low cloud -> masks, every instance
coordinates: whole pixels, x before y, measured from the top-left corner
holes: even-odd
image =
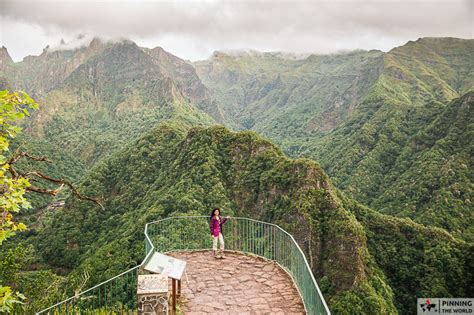
[[[106,38],[129,38],[146,47],[161,46],[181,57],[194,60],[206,58],[215,50],[253,49],[262,51],[275,51],[328,53],[352,49],[378,49],[387,50],[408,41],[427,36],[473,38],[473,2],[465,0],[429,1],[362,1],[358,0],[328,1],[173,1],[166,2],[150,1],[34,1],[21,1],[2,0],[0,14],[2,21],[1,43],[8,47],[16,60],[28,53],[27,44],[15,44],[14,39],[29,42],[39,51],[39,42],[60,48],[59,42],[62,38],[71,45],[79,34],[85,34],[89,37],[97,35]]]

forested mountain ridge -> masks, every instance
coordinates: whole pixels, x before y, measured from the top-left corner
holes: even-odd
[[[235,56],[217,52],[208,60],[191,64],[168,53],[159,47],[152,49],[141,48],[129,41],[105,42],[95,39],[87,46],[75,50],[53,51],[47,49],[39,56],[26,57],[22,63],[12,63],[6,49],[2,49],[2,66],[0,72],[11,88],[22,88],[39,97],[46,106],[29,121],[29,135],[39,136],[53,147],[65,147],[75,159],[71,163],[90,165],[157,124],[162,119],[180,117],[192,124],[222,121],[229,127],[256,130],[282,146],[283,150],[292,156],[306,156],[319,161],[340,189],[361,202],[386,213],[410,217],[419,222],[426,222],[427,216],[440,211],[440,217],[430,222],[469,239],[472,232],[464,233],[470,221],[461,218],[471,218],[468,209],[472,188],[462,184],[472,179],[470,158],[465,156],[461,164],[468,166],[449,176],[455,192],[442,197],[432,192],[430,177],[437,176],[435,168],[424,167],[428,176],[414,186],[405,184],[419,169],[407,169],[415,136],[441,117],[451,101],[474,88],[473,41],[449,38],[423,38],[385,53],[378,51],[361,51],[325,56],[311,55],[305,58],[297,59],[274,53],[243,53]],[[470,139],[470,105],[465,112],[466,127],[457,129],[460,139]],[[77,178],[84,174],[73,172],[72,177]],[[421,145],[418,150],[424,151],[427,146]],[[207,112],[213,119],[202,113]]]
[[[203,82],[216,95],[228,124],[239,129],[253,129],[281,142],[285,137],[302,138],[333,129],[354,111],[356,105],[367,93],[382,69],[383,61],[383,53],[379,51],[355,51],[348,53],[329,55],[312,55],[303,59],[289,59],[279,54],[267,53],[243,53],[236,56],[217,52],[208,60],[194,63],[197,71]]]
[[[464,183],[473,181],[472,168],[472,154],[464,156],[462,164],[467,165],[447,178],[435,168],[421,166],[427,176],[410,185],[406,185],[406,178],[415,176],[420,169],[407,169],[412,157],[408,153],[417,134],[440,119],[447,125],[459,125],[458,118],[466,125],[456,130],[458,139],[469,139],[472,134],[472,105],[467,106],[460,116],[450,115],[450,123],[443,117],[454,99],[474,90],[474,40],[447,38],[424,38],[393,49],[389,52],[363,51],[327,56],[310,56],[301,60],[286,59],[274,54],[255,54],[229,55],[217,52],[210,60],[196,63],[198,74],[221,103],[235,106],[221,105],[225,118],[239,128],[256,130],[282,146],[283,150],[291,156],[305,156],[318,160],[339,188],[355,199],[384,212],[401,216],[408,216],[419,222],[428,222],[455,232],[458,236],[472,239],[472,231],[466,231],[473,224],[469,201],[472,194],[472,186]],[[462,187],[460,193],[446,194],[439,189],[429,188],[439,176],[439,182],[450,182],[452,186]],[[465,142],[457,141],[450,152],[466,150]],[[428,214],[435,215],[439,209],[440,217],[427,221]],[[428,150],[427,146],[418,146],[418,151]],[[443,158],[452,159],[446,151]]]
[[[430,224],[445,228],[458,236],[472,241],[474,237],[474,214],[472,210],[472,201],[474,197],[472,159],[474,152],[472,140],[474,136],[474,92],[470,92],[448,104],[437,117],[434,121],[411,137],[406,146],[402,149],[393,169],[385,175],[385,181],[389,184],[382,194],[374,199],[370,206],[383,212],[403,217],[410,217],[421,223],[430,222]]]
[[[313,161],[304,159],[292,160],[286,157],[280,149],[252,132],[233,133],[222,127],[203,128],[197,127],[190,129],[182,124],[168,123],[163,125],[96,166],[80,183],[82,193],[103,197],[105,210],[101,211],[96,206],[69,198],[63,210],[49,213],[44,220],[45,225],[37,230],[32,242],[47,263],[54,267],[73,271],[70,277],[78,277],[84,269],[91,275],[91,283],[96,283],[138,263],[143,257],[143,227],[146,222],[177,214],[207,214],[209,208],[217,205],[232,211],[229,215],[244,216],[276,223],[292,233],[303,249],[334,313],[342,313],[349,308],[355,313],[405,313],[411,311],[420,291],[429,296],[443,294],[464,296],[469,293],[471,281],[469,275],[469,245],[456,239],[441,229],[424,227],[409,220],[395,218],[379,214],[341,195],[333,186],[324,171]],[[393,260],[397,253],[404,253],[399,260]],[[437,255],[426,259],[417,260],[429,254]],[[437,281],[433,288],[430,281]]]
[[[9,88],[25,90],[38,99],[43,106],[27,123],[26,136],[31,136],[33,142],[38,138],[54,147],[62,147],[77,157],[80,162],[91,165],[103,156],[112,152],[154,126],[162,119],[173,118],[181,118],[191,123],[210,123],[214,121],[197,107],[204,107],[210,112],[219,113],[218,109],[211,109],[215,104],[195,73],[194,68],[182,60],[166,52],[162,48],[149,49],[141,48],[131,41],[107,42],[95,39],[87,46],[72,50],[51,50],[47,47],[40,56],[26,56],[22,62],[14,63],[7,57],[2,57],[2,66],[0,74]],[[8,56],[8,52],[3,48],[4,55]]]
[[[191,102],[215,119],[219,123],[223,122],[224,117],[222,111],[215,100],[211,96],[210,92],[200,79],[193,65],[167,52],[162,47],[157,47],[152,49],[142,48],[144,52],[151,56],[154,62],[159,66],[161,73],[175,81],[179,88],[187,98],[189,98]]]
[[[169,78],[182,90],[182,94],[194,103],[207,102],[209,93],[200,81],[192,64],[181,59],[167,52],[162,47],[156,47],[152,49],[140,47],[128,40],[112,41],[106,41],[95,37],[88,45],[73,49],[64,49],[60,46],[53,49],[47,46],[39,56],[27,56],[20,62],[13,62],[5,46],[0,49],[0,73],[2,77],[7,78],[11,88],[28,91],[35,99],[40,98],[50,91],[58,87],[79,67],[91,59],[103,54],[110,56],[110,50],[119,50],[133,47],[147,55],[130,54],[128,59],[120,60],[116,58],[113,62],[126,67],[141,63],[145,60],[153,65],[151,71],[163,78]],[[126,55],[132,51],[123,50],[121,55]],[[140,73],[135,72],[131,74],[140,77]],[[219,120],[218,116],[214,117]]]
[[[95,39],[87,46],[72,50],[55,50],[45,49],[41,55],[27,57],[21,62],[13,63],[5,57],[0,70],[0,75],[9,89],[24,89],[36,97],[41,106],[41,110],[33,113],[30,119],[25,122],[25,130],[18,142],[30,150],[30,154],[49,156],[54,162],[40,165],[40,169],[51,175],[76,181],[86,174],[88,168],[156,126],[163,120],[170,119],[180,120],[190,125],[201,124],[211,125],[216,121],[198,107],[202,107],[211,112],[215,104],[200,81],[191,65],[159,48],[151,50],[139,47],[131,41],[107,42]],[[51,198],[33,196],[35,209],[27,211],[35,214],[37,209],[45,208]],[[33,218],[27,222],[35,223]]]
[[[28,127],[28,131],[32,134],[46,137],[51,142],[61,144],[87,162],[96,162],[105,152],[111,152],[153,127],[162,119],[181,117],[183,119],[196,122],[211,123],[212,119],[195,107],[173,79],[163,74],[160,67],[156,65],[156,61],[131,42],[120,42],[112,45],[97,55],[90,58],[71,73],[61,85],[39,100],[49,107],[34,116]]]
[[[170,118],[180,114],[188,120],[214,121],[196,109],[203,107],[219,116],[219,110],[213,108],[216,104],[208,95],[209,93],[199,80],[192,65],[168,53],[159,47],[152,49],[138,47],[135,43],[125,40],[116,42],[100,40],[96,38],[87,46],[71,50],[54,50],[47,47],[40,56],[28,56],[21,62],[14,63],[5,57],[0,70],[0,74],[9,88],[25,90],[43,104],[43,109],[28,122],[31,135],[44,137],[56,144],[59,138],[66,139],[72,138],[62,127],[54,125],[66,121],[71,124],[71,128],[81,132],[83,128],[88,130],[81,136],[86,136],[90,133],[94,134],[97,129],[108,136],[116,132],[110,129],[125,129],[131,133],[131,138],[150,128],[163,117]],[[81,152],[80,156],[88,162],[97,160],[101,152]],[[120,119],[126,126],[119,128],[113,123]],[[132,116],[143,115],[143,124],[138,124],[137,118]],[[123,134],[117,138],[123,141]],[[95,148],[89,148],[84,151],[91,151]],[[129,125],[137,123],[133,128]],[[86,141],[81,141],[80,146]]]
[[[472,60],[474,41],[447,39],[441,42],[458,43],[460,47],[446,45],[443,50],[446,57],[436,54],[437,58],[429,59],[425,56],[436,51],[433,47],[440,44],[438,39],[423,39],[390,51],[386,57],[386,67],[373,89],[360,106],[362,110],[339,128],[318,140],[305,152],[319,161],[340,188],[357,200],[386,213],[410,217],[421,223],[430,222],[434,225],[453,231],[459,236],[472,240],[472,215],[469,202],[472,191],[473,174],[471,170],[461,165],[472,165],[472,152],[468,143],[474,128],[472,121],[472,100],[468,94],[458,103],[452,98],[461,96],[468,91],[474,91],[474,82],[469,75],[463,77],[463,73],[474,71]],[[429,152],[433,144],[444,139],[441,134],[431,133],[430,143],[420,144],[424,131],[437,122],[444,122],[442,127],[459,126],[451,134],[451,147],[432,160]],[[455,172],[440,172],[447,161],[458,161]],[[425,155],[425,160],[418,160],[416,166],[408,167],[414,160],[416,150],[416,156]],[[446,186],[458,187],[462,193],[450,193]],[[458,115],[448,113],[457,112],[457,104],[464,104]],[[456,152],[465,152],[460,160]]]

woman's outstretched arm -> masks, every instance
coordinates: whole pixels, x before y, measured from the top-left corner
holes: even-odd
[[[231,217],[227,216],[223,218],[221,224],[221,225],[225,223],[225,222]]]

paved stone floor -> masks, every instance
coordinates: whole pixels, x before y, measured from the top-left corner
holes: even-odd
[[[289,275],[275,264],[258,257],[250,256],[238,253],[226,253],[226,259],[217,259],[213,258],[210,251],[202,251],[198,252],[176,252],[169,255],[187,261],[187,282],[185,276],[182,281],[182,309],[184,314],[304,314],[304,307],[300,297]]]

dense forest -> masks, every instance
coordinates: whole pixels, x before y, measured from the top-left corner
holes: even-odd
[[[340,189],[353,198],[384,213],[411,218],[417,222],[445,228],[460,237],[473,241],[473,214],[470,202],[473,198],[472,145],[472,108],[468,93],[474,91],[474,41],[451,38],[422,38],[385,53],[378,51],[363,51],[325,56],[310,56],[300,60],[286,59],[277,54],[242,53],[236,56],[217,52],[210,60],[196,63],[196,68],[203,81],[220,101],[224,116],[234,128],[255,130],[279,144],[287,154],[293,157],[307,157],[317,160]],[[464,96],[464,103],[451,102]]]
[[[73,50],[45,51],[39,56],[32,56],[17,64],[6,58],[0,64],[0,84],[4,89],[28,91],[41,105],[23,124],[24,132],[12,142],[12,149],[21,147],[38,156],[47,156],[52,163],[20,162],[19,167],[24,170],[35,169],[73,182],[81,193],[101,200],[103,208],[63,191],[54,197],[28,194],[33,206],[18,215],[29,227],[1,246],[0,284],[9,285],[27,296],[24,312],[33,312],[73,294],[86,272],[89,276],[86,288],[117,274],[143,260],[143,227],[146,222],[173,215],[207,214],[210,207],[221,206],[237,215],[276,223],[294,235],[311,263],[311,267],[333,314],[413,313],[416,297],[472,297],[473,280],[472,141],[474,130],[472,106],[474,102],[473,40],[426,38],[388,51],[358,51],[334,55],[293,58],[277,53],[243,53],[235,56],[217,52],[208,60],[191,64],[158,48],[144,49],[129,41],[114,43],[95,39],[88,46]],[[65,201],[64,206],[52,207],[51,201]]]

